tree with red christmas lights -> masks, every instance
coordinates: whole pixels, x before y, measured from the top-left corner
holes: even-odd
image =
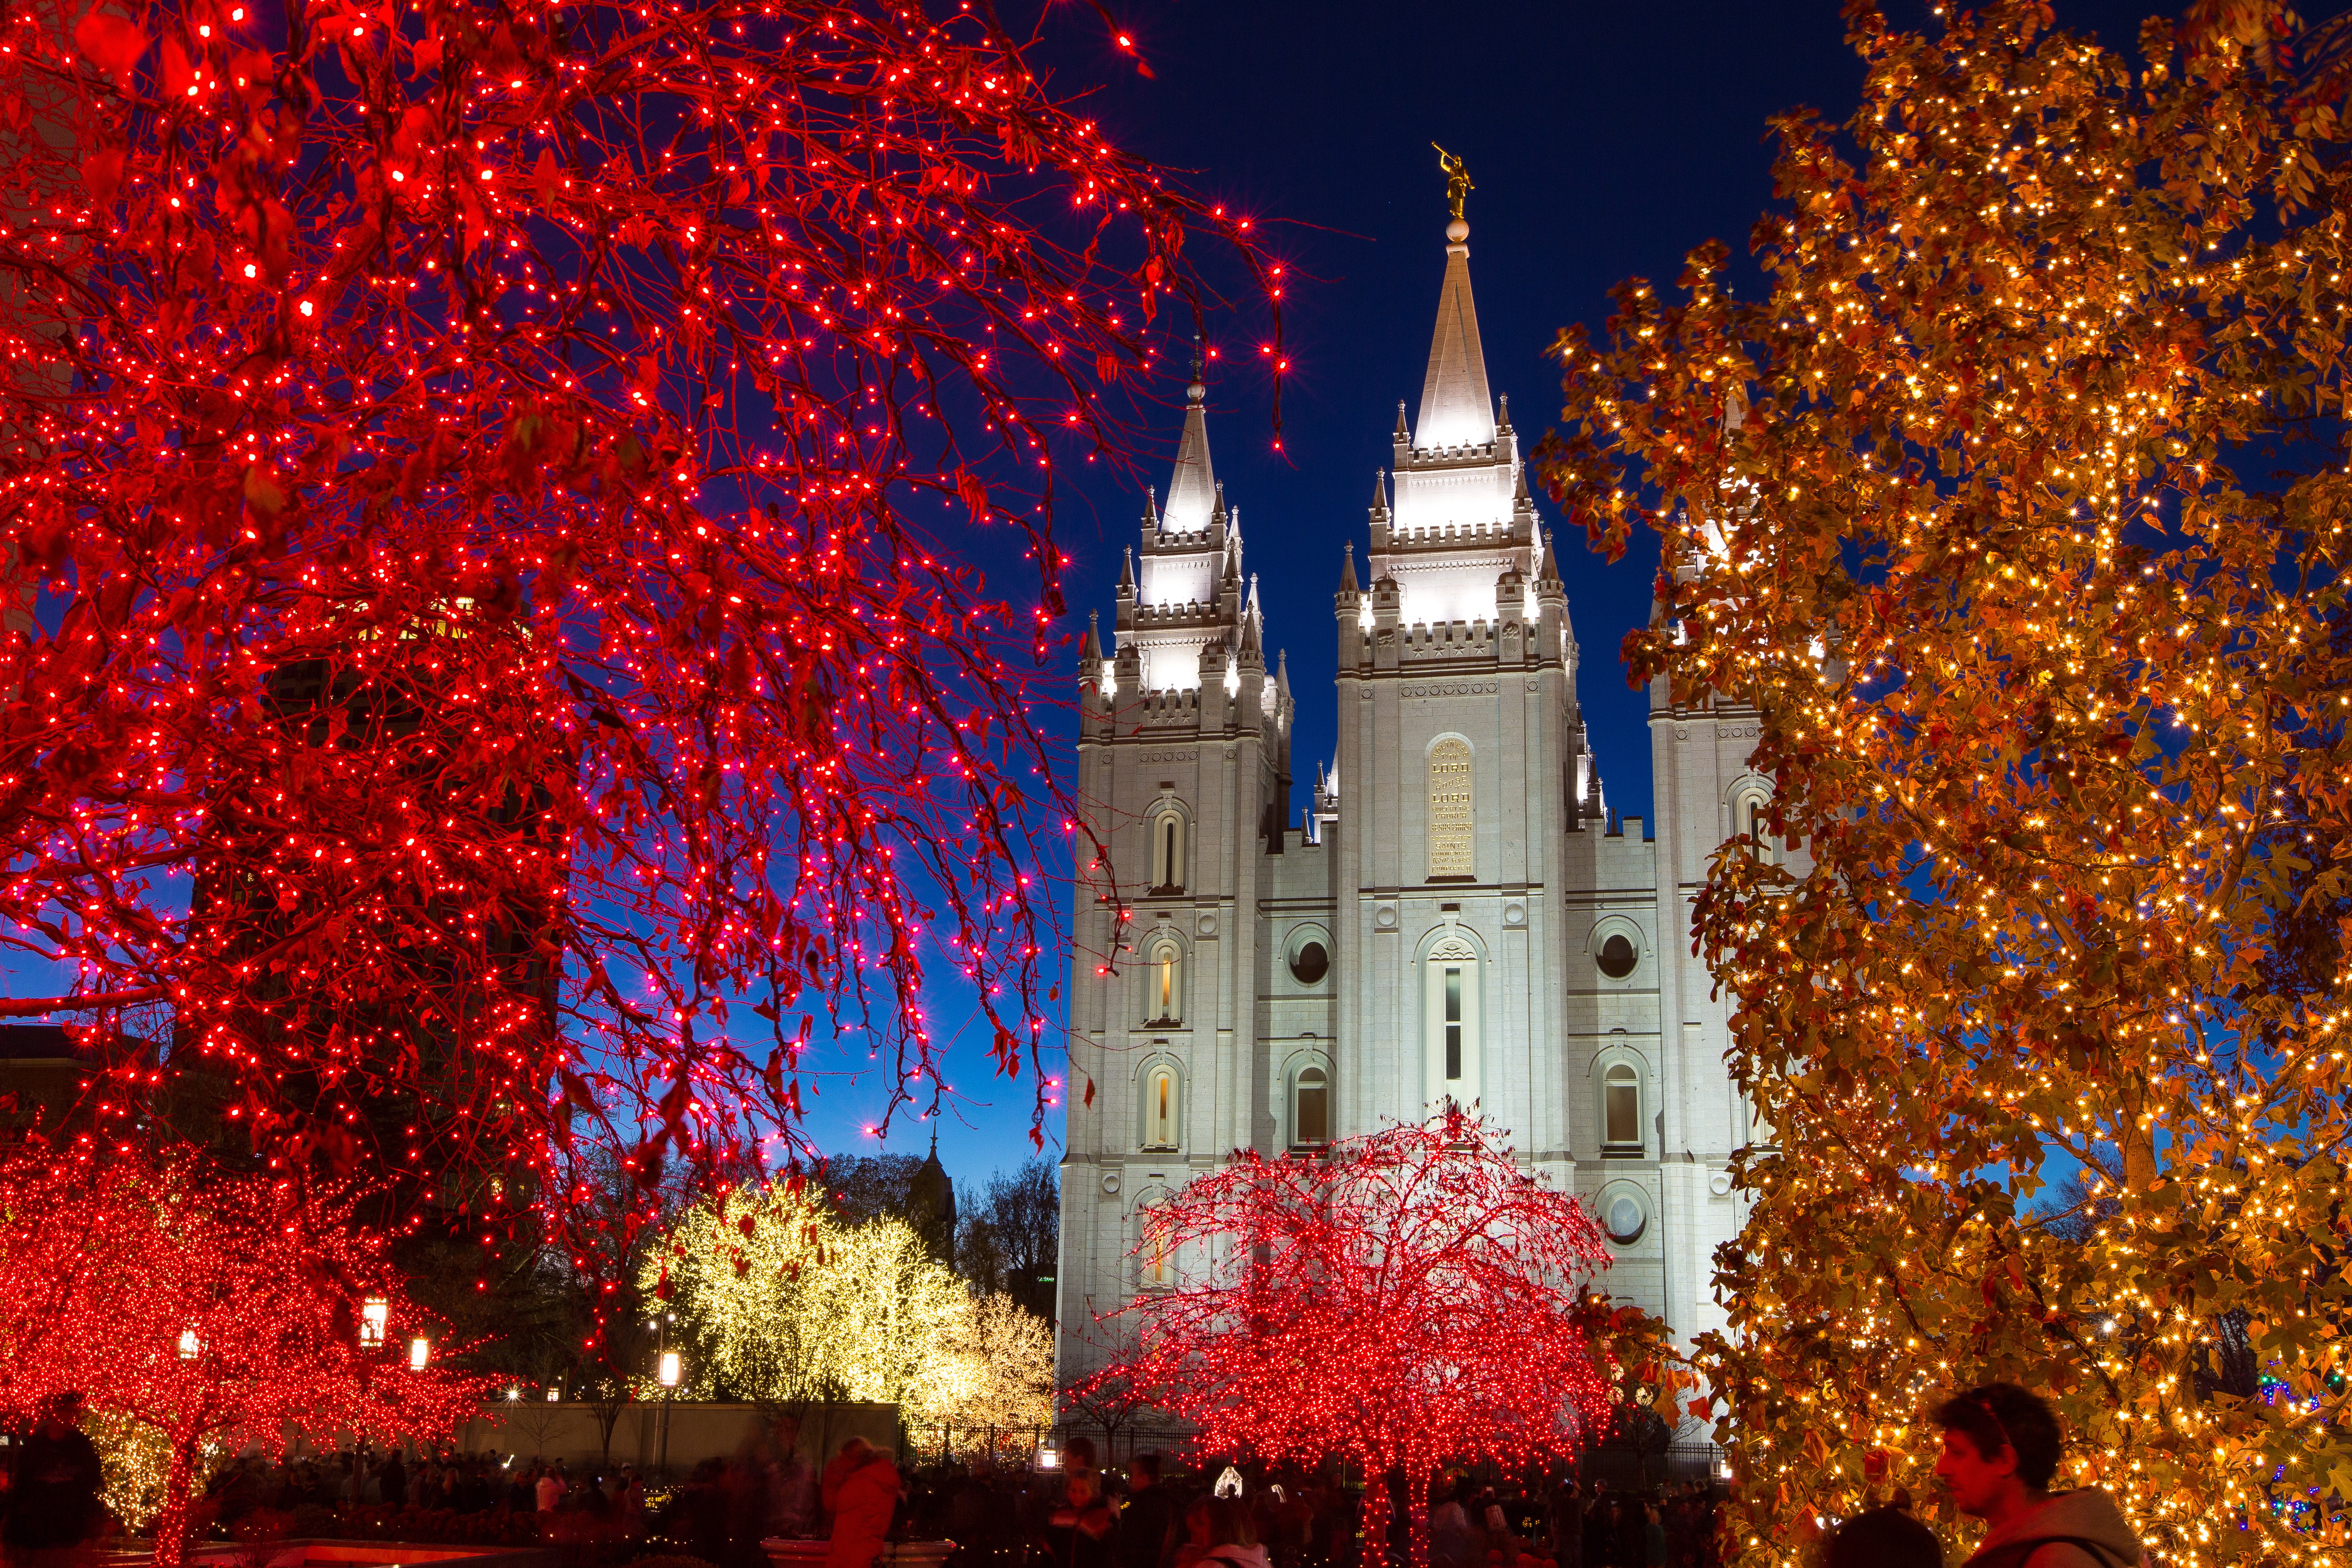
[[[1312,1465],[1338,1457],[1375,1480],[1401,1472],[1409,1503],[1412,1563],[1427,1563],[1426,1497],[1433,1470],[1449,1461],[1518,1462],[1569,1452],[1601,1428],[1625,1368],[1596,1364],[1615,1355],[1612,1315],[1582,1286],[1609,1261],[1598,1227],[1576,1198],[1548,1187],[1517,1165],[1491,1123],[1452,1106],[1428,1121],[1336,1142],[1318,1157],[1270,1159],[1245,1151],[1154,1209],[1138,1254],[1150,1285],[1129,1308],[1138,1348],[1076,1391],[1149,1389],[1160,1405],[1193,1426],[1200,1449]],[[1369,1489],[1368,1540],[1385,1537],[1387,1487]]]
[[[349,1228],[350,1204],[303,1193],[283,1177],[212,1174],[184,1155],[76,1160],[37,1146],[0,1162],[0,1413],[29,1418],[63,1393],[79,1393],[90,1413],[136,1423],[162,1435],[170,1453],[154,1537],[158,1568],[176,1568],[201,1526],[193,1500],[205,1450],[257,1444],[275,1455],[295,1432],[320,1439],[444,1439],[476,1408],[488,1380],[430,1363],[432,1325],[406,1297],[380,1242]]]
[[[124,1077],[197,1073],[226,1118],[283,1160],[424,1173],[478,1210],[580,1194],[584,1150],[617,1151],[650,1185],[667,1162],[742,1178],[766,1136],[796,1141],[805,1055],[836,1025],[883,1067],[897,1104],[942,1095],[920,987],[944,967],[986,1014],[1000,1067],[1034,1069],[1052,994],[1037,971],[1055,918],[1040,871],[1084,816],[1061,812],[1023,666],[1051,659],[1063,563],[1048,530],[1058,454],[1127,459],[1165,321],[1197,321],[1196,235],[1221,240],[1269,306],[1284,292],[1247,220],[1187,196],[1049,93],[988,6],[929,13],[882,0],[362,4],[356,0],[33,0],[0,19],[0,554],[21,571],[0,671],[0,952],[72,983],[0,1013],[87,1017]],[[1011,563],[1025,590],[992,587],[972,552]]]

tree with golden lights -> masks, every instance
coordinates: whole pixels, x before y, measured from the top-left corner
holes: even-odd
[[[969,1298],[945,1334],[941,1347],[940,1395],[929,1403],[935,1418],[961,1428],[1024,1433],[1054,1426],[1053,1326],[1005,1292],[993,1292]]]
[[[1695,942],[1735,1005],[1732,1064],[1768,1131],[1737,1165],[1751,1216],[1717,1264],[1732,1326],[1701,1349],[1727,1412],[1743,1562],[1794,1562],[1811,1525],[1900,1489],[1932,1507],[1935,1394],[1995,1377],[2046,1391],[2073,1436],[2063,1478],[2110,1489],[2160,1562],[2342,1561],[2352,1478],[2345,1184],[2352,1167],[2352,1005],[2337,918],[2352,868],[2352,610],[2343,573],[2352,496],[2345,432],[2352,144],[2336,113],[2341,80],[2306,65],[2308,40],[2272,5],[2205,0],[2181,23],[2149,22],[2136,58],[2053,29],[2046,5],[1998,0],[1913,33],[1853,4],[1848,36],[1868,69],[1860,110],[1841,128],[1799,113],[1779,121],[1778,204],[1752,236],[1766,289],[1731,291],[1721,246],[1695,251],[1675,297],[1630,282],[1601,341],[1563,332],[1564,421],[1539,459],[1549,487],[1611,552],[1639,524],[1663,538],[1659,617],[1627,649],[1682,705],[1756,711],[1755,767],[1776,782],[1769,834],[1723,845],[1696,905]],[[2053,1225],[2053,1194],[2079,1169],[2086,1225]]]
[[[667,1306],[693,1352],[685,1373],[698,1386],[792,1409],[834,1399],[898,1404],[909,1425],[1033,1426],[1051,1424],[1051,1330],[1002,1293],[974,1298],[905,1221],[887,1217],[843,1226],[814,1193],[782,1181],[708,1199],[687,1212],[649,1250],[639,1288]]]

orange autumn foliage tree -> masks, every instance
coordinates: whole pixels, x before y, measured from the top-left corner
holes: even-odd
[[[413,1203],[584,1207],[590,1150],[623,1162],[650,1188],[668,1162],[740,1180],[794,1152],[810,1055],[882,1070],[895,1106],[942,1094],[922,986],[945,977],[981,1011],[1000,1071],[1034,1071],[1054,996],[1038,962],[1056,943],[1046,876],[1069,852],[1026,671],[1053,658],[1062,562],[1048,531],[1057,449],[1128,459],[1162,333],[1203,296],[1195,258],[1219,247],[1262,304],[1282,291],[1244,219],[1194,201],[1047,90],[991,10],[862,0],[425,0],[400,6],[346,0],[29,0],[0,23],[0,559],[14,563],[0,684],[0,951],[20,987],[0,1013],[87,1022],[120,1107],[175,1073],[272,1157],[336,1172],[402,1172]]]
[[[1752,706],[1762,721],[1753,764],[1776,783],[1770,843],[1727,842],[1696,905],[1694,941],[1735,1005],[1732,1064],[1768,1131],[1737,1165],[1752,1215],[1717,1261],[1731,1327],[1703,1343],[1738,1479],[1732,1545],[1744,1563],[1794,1563],[1815,1524],[1903,1489],[1934,1513],[1932,1398],[1958,1384],[2006,1377],[2050,1394],[2072,1437],[2061,1481],[2107,1486],[2161,1562],[2339,1561],[2352,1488],[2346,1183],[2352,1171],[2352,1006],[2342,941],[2352,909],[2352,614],[2345,579],[2352,143],[2336,114],[2341,85],[2275,6],[2209,3],[2145,29],[2136,58],[2053,28],[2047,5],[2000,0],[1908,32],[1856,0],[1848,36],[1868,69],[1860,110],[1841,128],[1799,114],[1779,121],[1778,205],[1753,233],[1766,289],[1731,292],[1722,247],[1696,250],[1674,298],[1628,283],[1602,342],[1563,332],[1564,420],[1539,459],[1549,489],[1612,551],[1639,524],[1664,539],[1659,619],[1628,642],[1640,670],[1670,675],[1677,702]]]

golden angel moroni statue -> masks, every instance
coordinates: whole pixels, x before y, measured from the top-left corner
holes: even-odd
[[[1447,176],[1447,199],[1452,218],[1456,221],[1465,221],[1464,206],[1466,194],[1475,187],[1468,174],[1465,162],[1433,142],[1432,146],[1440,153],[1440,168]]]

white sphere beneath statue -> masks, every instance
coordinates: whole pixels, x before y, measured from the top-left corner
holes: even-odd
[[[1458,244],[1465,242],[1469,232],[1469,226],[1465,219],[1456,218],[1450,222],[1445,232],[1449,242]]]

